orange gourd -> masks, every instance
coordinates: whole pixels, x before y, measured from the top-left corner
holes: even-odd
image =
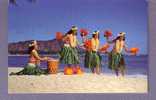
[[[77,68],[77,73],[75,74],[83,74],[83,71],[80,66],[75,67]]]
[[[73,72],[73,74],[83,74],[83,71],[80,66],[76,66],[72,68]]]
[[[72,75],[73,73],[73,71],[71,67],[65,67],[64,70],[64,74],[67,75]]]
[[[83,74],[83,70],[81,69],[77,69],[77,74],[80,74],[78,75]]]

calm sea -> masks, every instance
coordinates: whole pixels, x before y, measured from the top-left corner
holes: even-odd
[[[143,55],[139,56],[125,56],[126,66],[127,69],[126,74],[131,75],[141,74],[142,75],[147,75],[148,73],[148,56],[146,55]],[[11,67],[24,67],[26,64],[28,60],[28,56],[8,56],[8,66]],[[107,62],[108,64],[108,57],[103,55],[102,58],[102,72],[105,73],[112,73],[112,71],[108,69]],[[87,72],[89,72],[89,69],[84,68],[84,61],[83,63],[84,59],[84,56],[82,56],[80,57],[81,61],[80,66]],[[46,62],[42,62],[40,67],[43,68],[47,68],[47,64]],[[60,64],[59,68],[61,71],[64,67],[64,65],[62,64]],[[52,55],[54,56],[50,56],[48,57],[58,58],[58,56],[56,55]]]

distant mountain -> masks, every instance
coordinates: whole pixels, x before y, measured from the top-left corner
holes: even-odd
[[[38,53],[45,54],[58,53],[61,49],[61,48],[63,45],[63,41],[58,40],[54,39],[53,40],[41,41],[37,41],[39,49],[38,51],[40,52]],[[9,54],[27,54],[28,50],[28,46],[31,42],[33,40],[30,40],[26,41],[22,41],[14,43],[9,43],[8,46],[8,50]]]
[[[41,54],[57,54],[61,49],[61,48],[63,45],[64,44],[63,41],[58,41],[60,40],[53,39],[53,40],[37,41],[39,49],[38,52]],[[8,44],[8,53],[11,54],[28,54],[28,46],[31,42],[33,40],[30,40],[26,41],[22,41],[11,43]],[[82,54],[84,53],[84,50],[82,48],[78,47],[78,52]],[[147,54],[139,54],[136,56],[147,56]],[[132,55],[128,55],[127,54],[125,55],[130,56]],[[105,54],[100,54],[103,55],[107,55]]]

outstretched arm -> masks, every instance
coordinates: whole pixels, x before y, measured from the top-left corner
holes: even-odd
[[[130,53],[129,49],[128,51],[128,47],[125,43],[124,48],[125,52]]]
[[[33,50],[32,53],[36,59],[37,59],[41,61],[48,59],[45,57],[46,58],[42,58],[37,54],[39,53],[35,50]]]

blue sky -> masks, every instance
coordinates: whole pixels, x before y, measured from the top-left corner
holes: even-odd
[[[123,31],[126,32],[126,42],[129,47],[140,47],[140,54],[147,54],[148,40],[148,31],[147,26],[148,28],[147,4],[146,0],[37,0],[37,2],[33,4],[26,2],[26,0],[17,0],[18,6],[9,5],[8,22],[8,42],[13,42],[36,39],[37,40],[52,40],[55,36],[55,32],[59,31],[65,34],[69,30],[72,25],[76,25],[79,28],[87,28],[91,33],[96,30],[101,30],[100,41],[101,45],[105,43],[105,39],[103,35],[104,30],[111,29],[114,36]],[[80,41],[80,34],[78,38]]]

